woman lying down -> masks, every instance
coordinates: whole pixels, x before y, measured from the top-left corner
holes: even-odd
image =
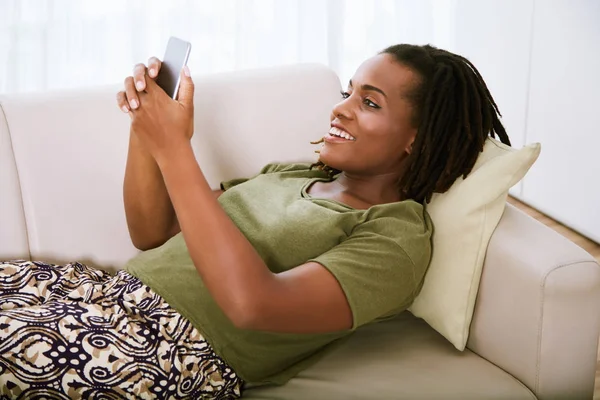
[[[248,386],[284,383],[317,360],[324,350],[360,327],[406,310],[420,290],[431,256],[432,225],[425,208],[433,193],[446,192],[457,178],[470,172],[489,134],[510,144],[494,101],[477,69],[465,58],[434,47],[401,44],[390,47],[362,63],[331,112],[331,127],[316,143],[323,144],[316,164],[270,164],[252,178],[222,182],[221,189],[212,192],[192,152],[194,85],[185,67],[178,100],[171,99],[154,82],[162,63],[155,58],[137,66],[117,96],[118,106],[131,117],[130,143],[124,183],[124,202],[131,241],[143,251],[114,276],[78,263],[60,266],[26,261],[0,263],[0,389],[5,398],[136,398],[238,398]]]

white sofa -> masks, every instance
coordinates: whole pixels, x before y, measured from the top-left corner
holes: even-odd
[[[600,267],[588,253],[509,205],[492,238],[487,255],[467,349],[460,353],[421,320],[407,312],[393,320],[362,329],[349,341],[282,387],[267,387],[248,390],[244,398],[257,399],[592,399],[600,321]],[[136,252],[128,237],[122,201],[122,185],[127,151],[129,118],[117,109],[115,98],[118,86],[70,92],[0,97],[0,259],[33,259],[62,263],[75,260],[106,269],[117,270]],[[211,185],[216,188],[220,180],[252,174],[269,161],[314,160],[314,148],[308,141],[320,138],[327,128],[330,108],[339,98],[340,81],[332,71],[319,65],[301,65],[196,78],[196,131],[194,142],[197,158]]]

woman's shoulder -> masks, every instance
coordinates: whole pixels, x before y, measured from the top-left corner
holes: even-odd
[[[434,230],[433,223],[424,205],[412,200],[377,205],[370,208],[365,214],[362,222],[355,227],[355,231],[367,231],[383,240],[395,243],[403,249],[415,263],[424,265],[428,264],[431,253],[431,242]]]
[[[431,222],[425,206],[417,201],[411,200],[405,200],[396,202],[375,205],[369,208],[365,214],[364,221],[375,221],[377,220],[388,221],[393,224],[398,224],[415,223],[419,225],[426,224]]]

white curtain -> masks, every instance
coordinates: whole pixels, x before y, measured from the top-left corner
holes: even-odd
[[[455,0],[164,0],[0,0],[0,93],[39,91],[118,83],[131,71],[135,63],[144,62],[152,55],[162,56],[169,36],[176,36],[193,43],[189,64],[193,74],[216,72],[302,62],[316,62],[329,65],[338,73],[343,82],[347,81],[363,60],[389,45],[402,42],[419,44],[432,43],[452,50]]]

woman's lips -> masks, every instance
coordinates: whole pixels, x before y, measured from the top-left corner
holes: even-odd
[[[351,140],[336,136],[329,133],[327,133],[323,138],[324,141],[328,143],[351,143],[355,141],[356,140]]]
[[[347,132],[341,129],[336,126],[332,126],[327,134],[323,138],[325,142],[332,143],[336,143],[353,142],[357,139],[351,135]]]
[[[333,125],[330,129],[329,134],[333,136],[343,137],[343,138],[354,141],[357,139],[343,129],[337,126]]]

